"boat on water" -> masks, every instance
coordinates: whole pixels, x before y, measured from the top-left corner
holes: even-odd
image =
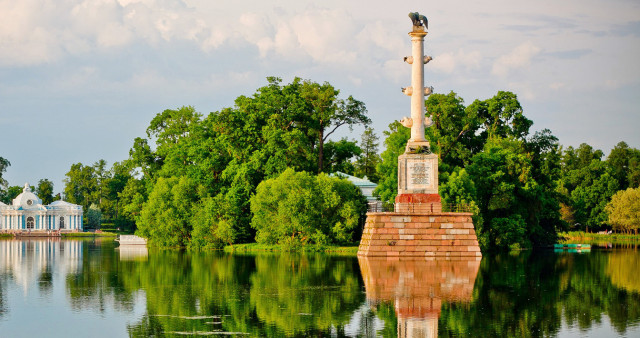
[[[117,242],[122,246],[125,245],[147,245],[147,239],[134,235],[120,235],[114,240]]]
[[[554,251],[557,252],[590,252],[591,248],[591,244],[554,244]]]

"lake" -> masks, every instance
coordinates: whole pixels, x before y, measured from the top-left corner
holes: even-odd
[[[459,336],[496,337],[520,336],[583,337],[640,337],[640,253],[637,245],[592,248],[591,252],[559,253],[543,251],[487,256],[480,261],[392,261],[322,254],[267,253],[251,254],[199,253],[147,250],[143,248],[117,248],[113,240],[92,240],[30,239],[32,240],[0,240],[0,337],[170,337],[231,335],[253,337],[289,336],[442,337]]]

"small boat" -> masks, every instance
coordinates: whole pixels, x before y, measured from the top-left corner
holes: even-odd
[[[124,245],[147,245],[147,239],[134,235],[119,235],[115,240],[117,243],[118,241],[121,246]]]
[[[590,249],[592,245],[588,244],[554,244],[554,249],[563,249],[567,250],[572,249]]]
[[[555,244],[554,247],[554,252],[582,253],[586,253],[591,251],[591,245],[589,244]]]

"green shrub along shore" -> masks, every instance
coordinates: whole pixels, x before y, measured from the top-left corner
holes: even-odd
[[[312,252],[338,254],[356,255],[358,251],[358,244],[354,244],[351,246],[303,245],[296,247],[291,247],[287,245],[272,245],[256,243],[247,243],[245,244],[228,245],[224,247],[224,251],[229,253],[250,252]]]
[[[116,233],[108,232],[94,233],[96,232],[74,232],[70,233],[62,233],[61,236],[64,237],[115,237],[119,234]]]
[[[568,232],[563,232],[559,233],[559,243],[600,243],[605,242],[615,244],[640,243],[640,234],[623,234],[617,233],[607,234],[589,233],[581,231],[572,231]]]

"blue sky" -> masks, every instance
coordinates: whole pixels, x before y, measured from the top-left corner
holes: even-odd
[[[640,1],[569,0],[565,1],[366,1],[231,1],[115,0],[71,1],[38,0],[0,1],[0,155],[12,163],[4,175],[11,185],[34,184],[43,177],[53,180],[56,192],[63,190],[63,177],[73,163],[91,164],[102,158],[110,164],[126,158],[134,137],[143,136],[150,120],[162,110],[190,104],[203,114],[231,106],[237,96],[250,94],[266,83],[266,76],[280,76],[287,82],[296,76],[319,82],[329,81],[345,96],[352,95],[366,104],[375,129],[380,135],[391,122],[409,114],[409,100],[399,89],[410,84],[410,67],[401,60],[411,53],[409,35],[411,23],[406,14],[416,10],[429,18],[429,33],[425,41],[425,52],[435,58],[425,68],[425,83],[441,93],[456,92],[469,104],[476,99],[488,99],[502,89],[516,92],[527,116],[534,121],[533,130],[550,128],[564,146],[577,146],[584,141],[606,153],[621,140],[640,149],[640,62]],[[359,140],[362,129],[344,130],[338,136]]]

